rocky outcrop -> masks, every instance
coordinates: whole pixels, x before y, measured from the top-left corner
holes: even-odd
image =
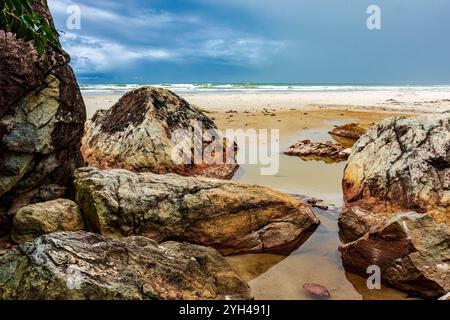
[[[86,115],[84,103],[73,72],[69,64],[69,56],[60,49],[47,48],[43,55],[39,56],[32,43],[16,39],[12,34],[8,33],[6,45],[3,31],[0,31],[0,89],[0,229],[10,227],[13,213],[9,212],[15,198],[25,206],[38,189],[52,185],[64,186],[75,168],[83,165],[80,149]],[[46,2],[35,0],[34,8],[52,23]],[[44,201],[53,199],[39,199]]]
[[[96,113],[92,120],[87,123],[82,149],[84,158],[89,165],[103,169],[108,168],[120,168],[140,172],[151,172],[160,174],[175,173],[186,176],[199,175],[208,177],[228,179],[232,177],[238,168],[235,158],[236,151],[234,144],[228,142],[222,138],[217,141],[209,132],[216,129],[215,123],[198,109],[168,90],[148,87],[144,87],[130,92],[124,95],[117,104],[107,111],[102,110]],[[187,151],[184,155],[188,157],[189,161],[178,163],[173,161],[172,152]],[[207,152],[211,146],[215,146],[214,142],[221,144],[220,148],[212,148],[213,152]],[[212,155],[208,161],[202,156],[206,153]],[[186,136],[182,135],[180,130],[185,130]],[[215,150],[221,151],[214,155]]]
[[[407,292],[427,298],[438,298],[450,290],[450,227],[445,224],[437,224],[429,215],[409,214],[399,214],[383,224],[374,227],[371,231],[359,239],[340,248],[344,264],[365,274],[368,267],[374,265],[380,267],[382,277],[387,283]]]
[[[440,115],[438,116],[425,116],[414,118],[394,118],[386,120],[370,129],[355,145],[344,173],[343,186],[345,205],[340,221],[342,229],[357,238],[365,234],[371,225],[375,225],[391,217],[394,213],[413,211],[430,215],[439,223],[450,224],[450,115]]]
[[[332,135],[336,136],[350,139],[357,140],[368,131],[369,128],[375,125],[375,123],[368,124],[356,123],[349,123],[347,124],[335,127],[332,131],[328,132]]]
[[[149,173],[136,173],[119,169],[101,170],[94,168],[77,169],[74,179],[75,198],[85,217],[89,230],[98,233],[109,236],[119,236],[142,235],[154,239],[159,242],[173,239],[214,247],[225,255],[262,252],[286,253],[298,247],[301,243],[319,223],[313,212],[305,203],[290,196],[263,187],[216,179],[183,177],[175,175],[160,175]]]
[[[171,242],[160,244],[143,237],[133,237],[122,239],[108,239],[101,236],[80,231],[73,233],[56,233],[40,237],[32,243],[23,244],[0,257],[0,300],[18,299],[23,300],[111,300],[214,299],[251,299],[250,288],[238,277],[220,254],[214,249],[183,243]]]
[[[351,152],[351,150],[344,147],[342,145],[333,143],[329,141],[324,143],[318,142],[312,142],[309,140],[304,140],[290,147],[289,149],[285,154],[287,155],[300,157],[305,160],[321,160],[329,163],[345,161],[347,160]]]
[[[14,217],[11,237],[14,242],[19,243],[30,242],[43,235],[56,232],[67,231],[76,231],[83,230],[85,226],[81,212],[76,203],[70,200],[64,199],[55,200],[31,205],[21,208]]]

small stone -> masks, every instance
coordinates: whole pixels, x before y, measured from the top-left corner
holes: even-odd
[[[288,151],[284,154],[292,156],[298,156],[305,160],[320,160],[329,163],[337,162],[346,161],[350,155],[352,149],[348,149],[343,146],[339,144],[335,144],[329,141],[324,143],[320,142],[312,142],[309,140],[304,140],[290,147]]]
[[[310,293],[316,296],[323,298],[330,298],[331,296],[331,294],[327,288],[319,284],[311,283],[305,283],[303,286],[304,289]]]

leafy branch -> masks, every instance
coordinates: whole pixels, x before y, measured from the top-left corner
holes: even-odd
[[[3,29],[5,33],[5,46],[7,46],[7,33],[9,32],[15,34],[18,39],[22,39],[26,41],[33,41],[37,49],[39,55],[43,54],[48,45],[55,49],[59,49],[58,40],[59,35],[55,28],[48,21],[32,8],[33,0],[0,0],[0,29]]]

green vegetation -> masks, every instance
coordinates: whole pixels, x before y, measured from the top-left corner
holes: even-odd
[[[15,34],[17,38],[27,41],[33,41],[38,51],[39,55],[43,54],[48,45],[58,50],[58,33],[52,25],[48,22],[46,18],[41,16],[38,12],[34,11],[32,7],[33,0],[0,0],[0,6],[1,10],[0,15],[0,29],[4,30],[5,34],[5,45],[7,45],[7,31]]]

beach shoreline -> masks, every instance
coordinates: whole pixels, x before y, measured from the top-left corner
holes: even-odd
[[[256,112],[265,110],[272,111],[280,111],[333,109],[355,111],[407,113],[437,113],[450,112],[450,91],[419,91],[415,92],[391,91],[358,91],[346,92],[289,92],[267,93],[214,93],[178,94],[190,103],[196,105],[203,110],[214,112],[225,112],[233,110],[239,112]],[[95,112],[100,109],[107,109],[113,105],[119,100],[123,93],[99,95],[83,92],[83,96],[87,107],[88,118],[92,117]]]

